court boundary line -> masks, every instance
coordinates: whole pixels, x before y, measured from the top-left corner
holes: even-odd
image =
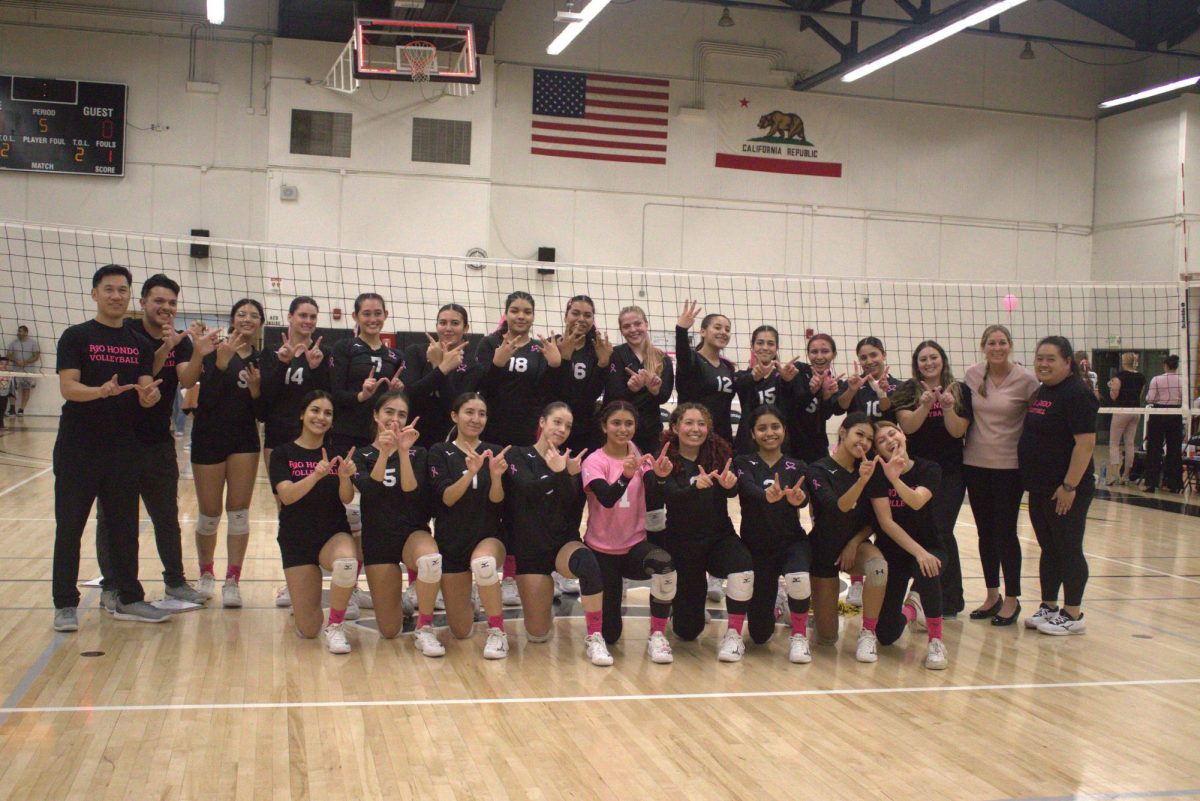
[[[43,476],[52,471],[53,467],[46,467],[38,472],[0,491],[0,497],[5,496],[19,488]]]
[[[1167,798],[1175,796],[1200,796],[1200,788],[1187,788],[1183,789],[1148,791],[1136,791],[1105,793],[1089,793],[1053,796],[1044,796],[997,799],[997,801],[1118,801],[1122,799]]]

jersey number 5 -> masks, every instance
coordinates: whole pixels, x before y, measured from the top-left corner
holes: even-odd
[[[384,478],[382,483],[384,487],[393,487],[397,484],[396,472],[396,468],[386,468]]]

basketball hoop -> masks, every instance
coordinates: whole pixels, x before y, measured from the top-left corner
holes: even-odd
[[[415,82],[425,82],[429,80],[430,72],[436,67],[437,47],[432,42],[417,40],[408,43],[399,47],[401,62],[409,69],[411,80]]]

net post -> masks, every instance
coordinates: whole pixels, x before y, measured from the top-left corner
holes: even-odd
[[[1179,290],[1179,307],[1181,336],[1180,351],[1181,374],[1180,383],[1183,393],[1181,403],[1184,410],[1190,410],[1195,391],[1192,382],[1193,371],[1191,329],[1191,313],[1189,299],[1192,277],[1190,273],[1184,273],[1180,275]],[[1190,435],[1192,416],[1185,414],[1184,419],[1187,426],[1186,435]]]

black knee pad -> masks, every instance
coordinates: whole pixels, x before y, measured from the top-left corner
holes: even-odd
[[[675,569],[672,558],[665,550],[655,547],[643,558],[643,566],[646,572],[647,577],[656,574],[663,574],[673,572]]]
[[[568,568],[580,580],[580,596],[589,596],[603,592],[603,581],[599,564],[593,552],[587,546],[575,550],[570,556],[568,562]]]

